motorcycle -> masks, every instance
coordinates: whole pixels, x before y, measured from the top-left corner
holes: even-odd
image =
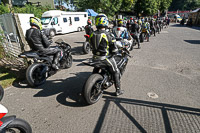
[[[4,117],[8,112],[8,111],[4,106],[0,104],[0,133],[14,133],[18,132],[23,133],[32,133],[32,129],[28,122],[26,122],[26,121],[22,119],[16,118],[16,116],[12,115],[14,116],[8,116]],[[4,91],[0,84],[0,101],[2,100],[4,93]]]
[[[148,43],[149,41],[149,34],[147,30],[148,29],[143,28],[141,34],[140,33],[141,38],[145,39],[142,41],[147,40]]]
[[[86,40],[83,44],[83,51],[86,55],[87,54],[91,51],[91,47],[89,41],[90,35],[87,34],[83,36],[87,39]]]
[[[134,47],[133,42],[133,38],[130,39],[132,40],[129,40],[121,38],[116,38],[116,44],[119,49],[124,47],[125,48],[129,51],[132,51],[133,49],[133,45]]]
[[[24,58],[28,58],[33,59],[33,63],[28,63],[30,64],[27,70],[26,71],[26,79],[28,83],[31,87],[35,87],[43,84],[44,82],[45,84],[46,79],[57,72],[52,66],[53,59],[53,55],[47,55],[39,53],[35,51],[28,51],[20,54],[19,57]],[[58,39],[55,43],[56,43],[58,48],[61,49],[61,54],[58,65],[59,65],[61,69],[63,69],[70,68],[72,65],[72,60],[71,50],[71,46],[63,41],[62,39]]]
[[[102,95],[104,90],[109,88],[110,87],[114,84],[114,80],[112,75],[106,65],[99,61],[97,62],[90,61],[88,62],[83,62],[84,64],[89,66],[94,67],[95,72],[91,75],[90,76],[85,83],[84,87],[83,88],[83,96],[87,104],[91,105],[99,101]],[[123,48],[121,54],[116,54],[118,55],[114,56],[115,60],[122,76],[124,72],[127,64],[128,62],[128,57],[132,57],[129,55],[129,51],[125,48]]]

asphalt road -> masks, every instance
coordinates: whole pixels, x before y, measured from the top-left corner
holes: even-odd
[[[102,99],[97,103],[90,106],[86,106],[83,101],[82,97],[78,95],[82,88],[85,81],[91,73],[92,67],[85,66],[80,62],[91,57],[91,54],[87,55],[82,55],[82,44],[85,40],[83,36],[85,32],[78,32],[56,36],[54,40],[61,38],[68,42],[73,47],[72,51],[74,60],[72,68],[60,71],[49,78],[45,84],[35,88],[30,88],[25,84],[21,84],[6,89],[5,94],[2,104],[8,108],[9,112],[7,115],[17,115],[17,117],[27,120],[32,127],[34,133],[99,133],[131,133],[139,132],[162,133],[166,132],[183,133],[196,133],[200,132],[200,59],[200,28],[195,28],[183,27],[172,24],[169,28],[165,29],[155,37],[151,37],[149,42],[143,42],[140,49],[134,49],[130,54],[134,57],[129,60],[127,68],[121,80],[122,87],[125,91],[124,95],[117,97],[113,96],[114,86],[106,91]]]

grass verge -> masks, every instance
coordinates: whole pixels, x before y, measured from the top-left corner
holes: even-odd
[[[10,86],[15,82],[22,80],[21,76],[19,75],[21,75],[19,71],[17,70],[13,70],[0,66],[0,85],[4,88],[6,88]]]

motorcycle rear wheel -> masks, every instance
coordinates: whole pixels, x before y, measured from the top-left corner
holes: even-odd
[[[36,87],[40,85],[41,85],[46,82],[46,72],[42,72],[44,73],[41,72],[45,69],[46,65],[41,63],[35,63],[31,65],[30,65],[27,70],[26,73],[26,79],[28,83],[28,85],[30,85],[32,87]]]
[[[99,99],[102,97],[103,91],[101,90],[102,89],[97,87],[101,87],[100,84],[103,79],[103,77],[99,74],[92,74],[88,79],[85,84],[84,88],[83,93],[84,98],[87,104],[91,105],[99,101]],[[100,90],[97,90],[98,89]]]
[[[86,42],[83,43],[83,50],[84,54],[88,54],[90,51],[90,43],[86,41]]]
[[[13,120],[6,128],[6,132],[4,133],[32,133],[32,130],[30,125],[29,124],[29,123],[22,119],[17,118]]]
[[[141,33],[140,38],[140,42],[143,43],[144,41],[144,33]]]

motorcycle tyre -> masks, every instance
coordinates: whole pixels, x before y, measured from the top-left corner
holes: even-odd
[[[86,41],[86,42],[83,43],[83,52],[84,54],[88,54],[90,51],[90,43]]]
[[[141,33],[140,38],[140,42],[143,43],[144,41],[144,33]]]
[[[103,80],[103,77],[99,74],[92,74],[88,79],[85,84],[85,85],[83,89],[83,95],[85,100],[88,105],[91,105],[99,101],[99,100],[102,96],[103,92],[99,94],[98,98],[94,99],[96,100],[91,100],[90,94],[94,85],[97,81],[99,81]]]
[[[6,127],[6,131],[13,128],[20,130],[20,132],[25,133],[32,133],[32,129],[28,122],[26,122],[26,121],[22,119],[17,118],[15,119]]]
[[[36,87],[45,83],[46,82],[46,75],[42,75],[45,76],[45,78],[43,79],[44,80],[38,83],[35,83],[35,82],[32,76],[33,71],[38,67],[42,65],[46,65],[45,64],[37,63],[33,63],[35,64],[30,65],[27,70],[26,73],[26,79],[28,83],[28,85],[30,85],[32,87]]]
[[[2,86],[0,84],[0,101],[1,101],[4,95],[4,90]]]
[[[66,69],[71,67],[72,65],[73,59],[71,54],[67,57],[65,67]]]

